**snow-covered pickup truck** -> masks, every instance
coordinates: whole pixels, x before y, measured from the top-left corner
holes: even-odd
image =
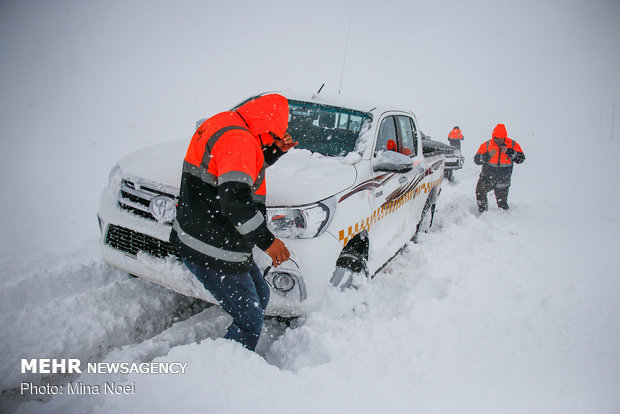
[[[295,316],[316,308],[329,285],[348,287],[373,276],[422,228],[430,227],[443,177],[444,157],[442,153],[424,154],[419,126],[414,113],[394,108],[344,102],[319,96],[306,96],[283,93],[289,100],[289,133],[300,143],[267,169],[267,223],[271,231],[285,242],[291,254],[290,259],[276,269],[266,254],[255,247],[253,255],[272,291],[267,315]],[[184,294],[214,303],[214,299],[183,266],[169,241],[188,138],[139,150],[121,159],[111,172],[109,184],[102,193],[98,216],[102,234],[101,249],[106,263]]]
[[[423,147],[424,152],[430,153],[434,151],[439,151],[443,153],[445,157],[444,175],[449,181],[453,180],[454,171],[462,168],[464,163],[464,158],[462,155],[461,150],[445,143],[433,140],[431,137],[421,132]]]

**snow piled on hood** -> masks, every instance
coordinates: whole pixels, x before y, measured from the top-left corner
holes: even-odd
[[[267,195],[267,206],[296,206],[318,202],[341,192],[350,187],[355,183],[357,173],[355,167],[351,164],[352,158],[326,156],[303,149],[292,148],[273,165],[266,169]],[[325,177],[331,177],[327,181]]]

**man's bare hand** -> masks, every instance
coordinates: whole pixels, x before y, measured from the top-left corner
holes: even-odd
[[[298,142],[293,140],[290,134],[286,133],[285,133],[282,139],[275,139],[274,143],[278,146],[278,148],[284,152],[286,152],[293,147],[298,144]]]
[[[276,238],[270,247],[269,247],[264,251],[272,258],[272,263],[274,267],[278,267],[280,264],[289,259],[290,253],[283,242],[279,239]]]

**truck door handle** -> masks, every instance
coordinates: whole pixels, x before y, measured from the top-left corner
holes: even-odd
[[[401,184],[407,181],[407,177],[403,176],[402,175],[399,179],[399,183],[401,183]]]

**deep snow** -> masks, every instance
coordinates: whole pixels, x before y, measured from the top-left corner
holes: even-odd
[[[279,1],[213,3],[195,0],[173,2],[81,1],[32,2],[9,0],[0,2],[0,194],[0,410],[26,413],[139,412],[256,412],[551,413],[620,413],[620,277],[619,110],[613,127],[612,104],[620,102],[620,7],[615,0],[380,2],[315,1],[301,4]],[[229,320],[218,308],[210,308],[103,265],[97,249],[96,205],[110,169],[120,157],[140,147],[190,136],[196,120],[230,107],[252,93],[281,89],[316,91],[323,82],[331,95],[338,91],[350,10],[354,10],[342,85],[343,95],[411,107],[426,133],[442,141],[455,123],[464,130],[465,169],[456,173],[456,184],[444,183],[434,229],[416,245],[411,244],[373,282],[354,292],[329,292],[321,308],[289,327],[270,320],[256,355],[221,339]],[[508,213],[493,208],[480,218],[475,216],[474,188],[478,170],[471,162],[474,152],[500,121],[525,150],[527,161],[515,169]],[[19,374],[19,358],[79,358],[83,361],[187,361],[186,375],[112,377],[97,375],[43,377]],[[101,383],[110,380],[137,385],[135,396],[98,396],[19,397],[14,389],[21,381]]]
[[[492,210],[477,218],[472,191],[479,171],[470,163],[456,175],[457,183],[444,183],[434,227],[417,245],[412,243],[370,283],[353,292],[329,291],[321,309],[287,327],[269,320],[257,355],[221,338],[230,319],[217,308],[209,308],[169,326],[176,308],[189,306],[175,294],[101,265],[93,240],[71,258],[62,257],[56,266],[3,265],[3,272],[15,272],[21,282],[3,286],[2,323],[5,338],[2,353],[3,390],[32,379],[19,374],[16,357],[53,356],[78,357],[85,361],[180,361],[189,363],[186,375],[153,375],[57,377],[50,380],[60,385],[71,380],[95,385],[108,381],[135,384],[135,396],[58,396],[46,402],[32,401],[20,405],[17,412],[198,412],[317,412],[327,410],[356,413],[374,412],[441,413],[451,412],[510,413],[615,413],[620,405],[620,329],[616,319],[620,313],[617,245],[620,221],[593,214],[584,219],[579,209],[567,204],[562,209],[523,199],[527,162],[515,170],[511,211]],[[21,316],[11,312],[17,301],[38,297]]]

